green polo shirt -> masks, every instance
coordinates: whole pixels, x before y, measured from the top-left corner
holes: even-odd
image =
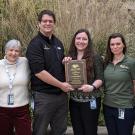
[[[105,69],[104,72],[105,87],[104,94],[104,98],[103,102],[104,104],[112,107],[121,108],[132,108],[134,106],[134,102],[133,85],[133,80],[135,80],[135,59],[127,56],[125,55],[122,61],[118,63],[115,66],[113,63],[109,63]]]

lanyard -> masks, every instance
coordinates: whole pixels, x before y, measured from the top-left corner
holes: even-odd
[[[12,76],[11,73],[9,71],[7,61],[6,63],[6,58],[4,62],[6,72],[8,76],[9,80],[9,89],[10,95],[13,87],[13,82],[15,78],[16,74],[17,68],[18,63],[16,61],[15,68],[16,66],[14,74]]]

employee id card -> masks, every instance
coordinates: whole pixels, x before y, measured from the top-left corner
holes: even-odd
[[[14,95],[12,94],[8,94],[8,105],[14,105]]]
[[[118,111],[118,119],[124,119],[125,117],[125,109],[121,108],[119,108]]]
[[[93,110],[97,108],[96,99],[95,97],[91,97],[90,102],[90,109],[92,109]]]

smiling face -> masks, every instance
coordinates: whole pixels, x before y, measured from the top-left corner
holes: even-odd
[[[125,46],[124,45],[120,37],[115,37],[117,38],[112,38],[110,41],[110,46],[111,52],[115,55],[122,55],[123,54],[123,50]]]
[[[82,33],[78,33],[75,38],[75,46],[77,49],[77,51],[84,51],[88,45],[88,37],[86,33],[84,32],[80,32]]]
[[[39,24],[40,32],[46,36],[51,36],[54,28],[55,23],[53,17],[49,15],[45,14],[42,16],[41,22],[40,20]]]
[[[21,51],[20,53],[20,48],[10,48],[6,49],[6,59],[12,64],[16,63],[16,61],[20,55]]]

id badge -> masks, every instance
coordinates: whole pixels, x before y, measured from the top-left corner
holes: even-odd
[[[97,108],[96,99],[97,98],[93,97],[90,99],[90,109],[94,110],[95,109]]]
[[[33,96],[30,101],[30,105],[32,109],[33,111],[34,109],[34,101]]]
[[[14,103],[14,95],[13,94],[9,94],[8,97],[8,105],[13,105]]]
[[[118,118],[120,119],[124,119],[125,115],[125,109],[119,108],[118,111]]]

